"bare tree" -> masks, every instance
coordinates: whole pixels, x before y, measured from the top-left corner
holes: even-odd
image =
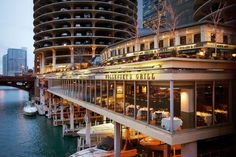
[[[153,11],[154,9],[155,13],[152,19],[148,21],[145,25],[150,28],[152,29],[152,31],[156,34],[157,40],[156,38],[157,42],[157,45],[159,45],[160,37],[159,38],[160,34],[160,31],[161,27],[164,27],[165,21],[164,17],[165,11],[165,1],[160,1],[158,4],[153,6]]]
[[[214,41],[215,49],[215,55],[217,55],[217,26],[222,22],[223,18],[222,13],[227,4],[226,1],[222,0],[220,0],[219,4],[218,4],[217,8],[213,9],[213,5],[211,6],[209,14],[210,16],[211,21],[213,22],[214,28],[214,33],[215,37]]]
[[[175,55],[174,53],[175,56],[177,52],[178,53],[177,49],[175,47],[175,34],[178,23],[179,25],[180,18],[183,13],[183,11],[182,11],[178,13],[177,13],[172,4],[169,0],[166,0],[165,7],[165,12],[167,17],[166,20],[165,24],[165,28],[170,31],[170,35],[171,39],[173,39],[174,47],[174,51]]]
[[[140,42],[139,37],[140,39],[140,33],[139,29],[138,20],[135,13],[134,12],[132,17],[133,21],[133,26],[135,26],[131,28],[130,26],[127,30],[130,36],[135,39],[135,48]]]

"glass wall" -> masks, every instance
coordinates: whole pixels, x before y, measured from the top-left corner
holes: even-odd
[[[102,96],[101,103],[102,107],[106,107],[107,109],[108,106],[107,101],[107,97],[108,91],[107,93],[108,86],[107,81],[103,80],[102,81]]]
[[[134,83],[133,81],[129,81],[125,83],[125,115],[132,117],[134,117],[135,108],[134,97]]]
[[[90,88],[91,92],[91,103],[95,104],[95,81],[93,80],[91,80],[91,84]]]
[[[109,81],[108,84],[108,109],[113,110],[114,110],[114,88],[115,90],[114,85],[114,81]]]
[[[162,119],[166,118],[167,122],[170,115],[170,101],[169,82],[162,82],[152,81],[150,82],[149,97],[149,101],[150,111],[151,113],[149,119],[150,124],[156,126],[161,127],[166,127],[166,124],[162,123]]]
[[[136,117],[138,120],[147,121],[148,110],[147,105],[147,82],[141,82],[137,81],[136,86],[136,99],[137,113]]]
[[[101,106],[101,81],[100,80],[96,80],[96,105]]]
[[[124,86],[122,81],[117,81],[116,84],[116,95],[115,99],[116,97],[115,103],[116,101],[115,111],[120,113],[124,113]]]
[[[197,113],[196,111],[197,119],[197,125],[198,127],[205,126],[211,126],[213,123],[213,82],[201,81],[202,82],[197,82]]]
[[[86,99],[84,99],[88,102],[90,102],[91,93],[90,95],[91,90],[90,92],[91,86],[91,82],[92,81],[88,80],[86,82],[86,89],[87,87],[86,92]]]
[[[215,84],[215,100],[214,113],[215,117],[214,120],[215,124],[219,124],[228,122],[229,120],[229,94],[230,96],[229,89],[229,82],[227,81],[216,81]]]

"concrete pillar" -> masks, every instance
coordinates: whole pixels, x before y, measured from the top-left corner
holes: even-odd
[[[96,47],[92,47],[92,57],[95,57],[96,55]]]
[[[211,41],[210,33],[210,29],[209,31],[207,26],[203,25],[204,26],[200,26],[201,38],[201,42]]]
[[[180,44],[180,37],[177,31],[175,34],[175,38],[174,36],[175,40],[175,44],[174,42],[175,46],[181,45]]]
[[[42,51],[41,57],[41,61],[40,72],[41,74],[44,73],[45,63],[45,57],[43,52]]]
[[[91,122],[90,117],[91,119],[90,112],[91,114],[90,110],[87,110],[86,108],[86,113],[84,119],[85,119],[86,127],[86,145],[90,147],[91,147],[91,139],[90,134],[91,126]]]
[[[63,124],[64,118],[64,107],[62,103],[60,106],[60,119],[62,120],[62,124]]]
[[[56,67],[56,52],[54,48],[52,51],[52,67],[54,71]]]
[[[52,94],[49,94],[49,103],[48,114],[48,118],[51,118],[52,112],[51,114],[52,108]]]
[[[133,51],[140,51],[140,44],[139,39],[136,39],[135,42],[135,50]]]
[[[114,124],[114,156],[116,157],[120,157],[121,147],[121,124],[120,124],[116,122]]]
[[[197,142],[191,142],[193,143],[182,144],[181,147],[181,157],[197,157]]]
[[[70,48],[71,58],[71,65],[74,66],[74,48]]]
[[[74,130],[74,106],[72,102],[70,105],[70,130]]]
[[[194,126],[194,107],[195,109],[194,104],[194,89],[181,89],[180,96],[181,104],[180,102],[181,106],[181,115],[183,122],[185,128],[193,128]]]
[[[159,47],[157,39],[158,38],[156,34],[154,37],[154,47],[155,49],[159,48]]]
[[[169,129],[170,127],[170,132],[173,132],[174,130],[173,126],[174,112],[174,82],[172,79],[170,82],[170,125]]]
[[[125,52],[123,52],[123,54],[127,54],[128,50],[128,47],[126,43],[125,45]]]

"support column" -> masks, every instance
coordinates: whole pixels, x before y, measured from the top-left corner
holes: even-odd
[[[169,129],[170,127],[170,131],[172,134],[174,130],[173,126],[174,112],[174,82],[172,79],[170,82],[170,125]]]
[[[52,51],[52,69],[55,70],[56,68],[56,52],[54,48]]]
[[[64,119],[64,107],[62,103],[60,106],[60,118],[62,122],[62,126],[63,125]]]
[[[156,34],[154,37],[154,48],[156,49],[160,48],[159,47],[157,39],[158,38]]]
[[[174,39],[175,37],[175,41],[174,45],[176,46],[180,45],[180,37],[178,33],[176,31],[175,35]]]
[[[120,157],[121,147],[121,124],[120,124],[116,122],[114,124],[114,156],[116,157]]]
[[[167,144],[163,146],[165,147],[164,148],[163,157],[171,157],[171,146]],[[181,157],[182,157],[182,156],[181,155]],[[189,157],[190,157],[190,156],[189,155]]]
[[[71,58],[71,65],[74,66],[74,48],[72,48],[74,47],[70,48]]]
[[[73,103],[70,103],[70,130],[74,130],[74,108]]]
[[[181,157],[197,157],[197,142],[191,142],[193,143],[182,144],[181,147]]]
[[[48,118],[51,118],[52,112],[51,114],[52,106],[52,94],[49,93],[49,103],[48,114]]]
[[[95,57],[96,55],[96,47],[92,47],[92,57]]]
[[[41,60],[40,73],[43,74],[44,73],[45,63],[45,57],[43,51],[41,55]]]
[[[84,119],[85,119],[86,127],[86,145],[90,147],[91,147],[91,139],[90,134],[91,126],[91,122],[90,117],[91,119],[90,112],[91,114],[90,110],[86,109],[86,113]]]

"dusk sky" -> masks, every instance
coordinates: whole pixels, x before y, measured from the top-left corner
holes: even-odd
[[[7,53],[7,49],[10,48],[20,48],[25,47],[27,48],[28,58],[28,64],[29,68],[33,67],[34,58],[33,51],[34,50],[33,43],[34,43],[33,36],[34,35],[33,30],[33,0],[5,0],[1,2],[0,9],[0,63],[0,73],[2,73],[2,56]]]

